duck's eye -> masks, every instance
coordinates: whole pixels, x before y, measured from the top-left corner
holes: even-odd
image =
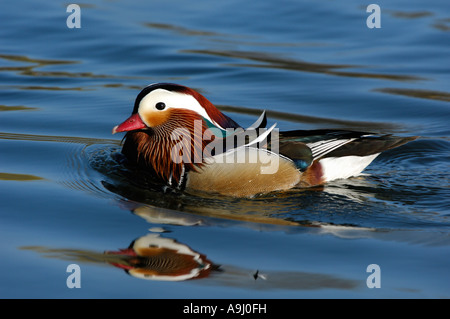
[[[156,109],[161,110],[165,109],[166,106],[165,103],[161,102],[157,102],[159,103],[155,103],[157,104],[155,105]]]

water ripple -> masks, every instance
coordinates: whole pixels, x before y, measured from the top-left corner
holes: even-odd
[[[349,77],[379,79],[397,81],[413,81],[426,80],[422,77],[406,75],[360,72],[340,71],[341,69],[356,68],[361,68],[361,66],[355,65],[344,65],[336,64],[316,63],[308,62],[291,59],[287,59],[279,56],[267,53],[247,51],[227,51],[223,50],[219,51],[213,50],[184,50],[181,52],[206,55],[230,57],[231,58],[248,60],[259,63],[248,64],[240,63],[234,64],[234,66],[241,67],[268,68],[280,69],[294,71],[320,73],[329,75]]]

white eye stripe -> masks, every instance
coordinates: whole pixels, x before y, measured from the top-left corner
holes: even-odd
[[[162,89],[155,89],[146,95],[139,103],[138,112],[141,116],[141,118],[145,118],[142,115],[148,112],[159,111],[156,107],[156,104],[161,102],[166,104],[165,110],[171,108],[186,109],[191,110],[197,113],[212,123],[219,127],[220,127],[217,123],[210,118],[206,111],[195,98],[191,95],[178,92],[174,92]]]

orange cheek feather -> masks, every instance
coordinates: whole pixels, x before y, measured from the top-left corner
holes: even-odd
[[[141,116],[144,122],[150,127],[154,127],[158,126],[167,122],[170,116],[170,114],[169,110],[164,110],[166,111],[151,111],[144,113],[146,114],[141,114]]]

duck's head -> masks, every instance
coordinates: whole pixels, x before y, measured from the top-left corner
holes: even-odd
[[[188,116],[188,120],[196,119],[200,119],[221,129],[232,128],[239,127],[234,121],[223,114],[207,99],[203,95],[192,89],[181,85],[169,83],[157,83],[145,87],[138,95],[135,101],[134,108],[131,116],[121,124],[113,128],[113,133],[134,131],[141,130],[157,129],[179,120],[179,125],[188,124],[186,120],[180,119],[183,115]]]
[[[145,87],[137,96],[131,116],[122,123],[114,127],[112,133],[126,132],[125,141],[122,152],[130,162],[153,169],[155,173],[165,181],[170,183],[172,178],[178,182],[185,169],[195,169],[196,165],[201,164],[202,152],[209,141],[205,141],[203,137],[205,130],[212,127],[222,130],[240,127],[237,123],[222,113],[207,99],[202,95],[194,90],[181,85],[168,83],[157,83]],[[173,151],[175,146],[180,143],[190,143],[190,162],[177,163],[173,159]],[[188,132],[191,138],[187,141],[179,139],[186,138],[185,134],[180,137],[180,132]]]

